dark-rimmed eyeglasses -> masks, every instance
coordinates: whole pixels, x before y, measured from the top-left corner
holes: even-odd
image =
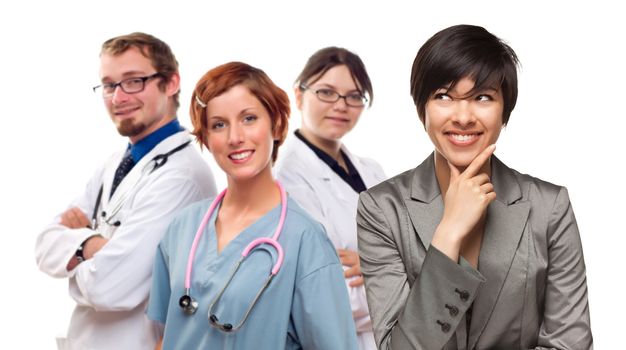
[[[153,74],[148,76],[128,78],[118,82],[114,83],[104,83],[100,85],[93,87],[93,90],[96,94],[101,93],[104,98],[110,97],[114,94],[115,90],[118,86],[127,94],[133,94],[138,93],[144,90],[146,82],[151,79],[158,77],[161,77],[161,73],[157,72]]]
[[[304,90],[309,90],[315,94],[320,101],[325,102],[332,103],[336,102],[340,99],[343,98],[345,102],[348,106],[357,107],[363,107],[368,101],[367,97],[363,96],[362,94],[357,92],[351,93],[347,95],[342,95],[335,91],[331,89],[327,88],[321,88],[317,89],[304,85],[300,85],[300,88]]]

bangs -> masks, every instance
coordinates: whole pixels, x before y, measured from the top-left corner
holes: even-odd
[[[506,75],[501,66],[493,69],[484,65],[480,65],[471,70],[461,73],[461,75],[455,75],[454,79],[450,80],[441,86],[444,87],[449,86],[446,90],[452,90],[461,79],[468,78],[474,82],[473,88],[469,91],[465,97],[471,96],[479,92],[490,89],[498,91],[502,91]]]
[[[438,57],[434,57],[433,63],[437,62],[439,64],[433,64],[429,73],[426,74],[431,82],[424,87],[432,93],[435,89],[447,86],[451,89],[461,80],[465,78],[469,78],[474,82],[474,86],[468,95],[470,95],[482,90],[489,89],[501,90],[506,79],[507,73],[507,66],[511,66],[506,62],[512,58],[508,55],[503,55],[502,50],[497,47],[490,48],[484,43],[474,43],[463,48],[463,50],[456,48],[452,50],[447,46],[442,53],[450,55],[448,58]]]
[[[511,112],[515,107],[517,96],[517,67],[519,63],[517,56],[510,46],[481,27],[468,25],[459,25],[444,29],[433,36],[420,48],[414,60],[411,72],[411,94],[421,121],[424,122],[425,112],[425,107],[437,89],[452,89],[460,80],[467,78],[473,81],[474,85],[468,95],[472,95],[487,89],[494,89],[501,93],[504,101],[503,124],[507,124]]]

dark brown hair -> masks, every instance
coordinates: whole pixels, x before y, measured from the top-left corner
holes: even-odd
[[[364,64],[359,56],[343,48],[335,47],[326,47],[316,52],[309,58],[302,71],[296,79],[297,86],[303,91],[304,89],[303,85],[308,85],[312,84],[324,75],[330,69],[339,65],[345,65],[348,69],[360,93],[364,96],[368,98],[370,107],[373,101],[373,91],[372,84]],[[313,76],[316,79],[309,81]]]
[[[419,50],[413,63],[411,75],[411,95],[417,108],[420,121],[425,122],[425,110],[427,102],[435,91],[448,85],[451,90],[459,80],[468,77],[474,81],[474,86],[470,94],[488,88],[496,88],[501,90],[504,103],[502,119],[503,125],[507,125],[511,113],[515,106],[518,93],[517,80],[517,67],[519,63],[517,56],[511,47],[482,27],[470,25],[457,25],[445,29],[432,36]]]

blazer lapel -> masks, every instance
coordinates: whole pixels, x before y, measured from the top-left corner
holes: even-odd
[[[412,224],[426,250],[429,247],[435,230],[442,218],[444,208],[438,182],[435,175],[434,166],[434,156],[432,153],[427,159],[414,170],[411,186],[410,198],[404,198]]]
[[[528,218],[530,207],[530,202],[520,200],[522,196],[521,190],[513,172],[493,155],[492,160],[492,182],[498,198],[489,205],[487,212],[487,220],[480,253],[478,267],[480,272],[486,279],[474,302],[469,337],[469,349],[473,349],[484,329],[492,313],[505,280],[509,271]]]

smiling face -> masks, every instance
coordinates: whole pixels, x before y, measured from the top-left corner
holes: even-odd
[[[274,138],[271,119],[268,112],[257,98],[243,85],[236,85],[222,94],[210,100],[206,106],[208,131],[206,144],[219,166],[227,175],[229,180],[242,181],[249,180],[261,175],[271,175],[271,157],[273,148]]]
[[[158,88],[161,76],[146,80],[143,91],[131,94],[126,93],[118,85],[112,96],[103,98],[106,108],[119,133],[123,136],[128,136],[131,142],[135,143],[175,118],[175,114],[172,110],[173,97],[179,89],[179,81],[178,74],[173,74],[171,81],[162,89]],[[136,48],[131,48],[118,55],[102,53],[101,58],[100,76],[103,84],[120,82],[125,79],[149,76],[157,72],[149,60]]]
[[[468,166],[475,157],[489,145],[496,143],[502,129],[503,98],[498,88],[471,92],[475,82],[467,77],[459,80],[453,88],[444,87],[435,91],[427,102],[425,110],[425,128],[436,149],[436,158],[443,163],[447,160],[461,170]]]
[[[316,95],[316,91],[331,90],[345,96],[356,94],[360,94],[359,90],[346,65],[338,65],[325,72],[321,77],[308,80],[313,82],[309,85],[305,83],[308,88],[304,91],[297,87],[295,91],[296,103],[302,114],[302,132],[308,140],[319,147],[320,144],[337,142],[355,126],[362,112],[364,107],[358,107],[348,106],[343,98],[335,102],[323,102]]]

